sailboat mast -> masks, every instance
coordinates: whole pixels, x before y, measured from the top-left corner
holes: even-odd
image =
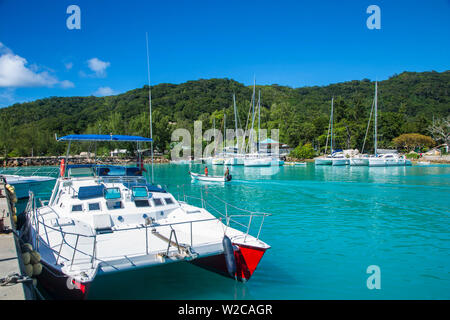
[[[331,115],[330,119],[331,123],[331,143],[330,150],[331,148],[330,154],[333,154],[333,115],[334,101],[334,97],[332,97],[331,110]]]
[[[150,129],[150,138],[152,139],[151,144],[151,182],[153,185],[154,179],[154,169],[153,162],[154,164],[153,157],[153,146],[152,125],[152,108],[151,91],[150,76],[149,55],[148,38],[148,34],[146,31],[146,38],[147,58],[147,66],[149,93],[148,92],[149,100],[149,109]]]
[[[374,121],[374,153],[376,157],[377,155],[377,82],[376,80],[375,87],[375,95],[374,102],[375,106]]]
[[[261,90],[259,90],[258,103],[258,139],[257,150],[259,154],[260,148],[261,135],[260,130],[260,108],[261,110],[260,100]]]
[[[255,93],[256,87],[256,80],[254,77],[254,85],[252,99],[252,124],[250,132],[249,141],[248,146],[249,144],[249,152],[251,147],[253,146],[253,138],[254,140],[253,133],[255,117],[255,101],[256,91]]]
[[[215,122],[215,116],[213,119],[213,127],[214,143],[215,146],[214,151],[214,155],[218,154],[217,153],[217,142],[216,137]]]
[[[224,111],[224,142],[223,146],[224,144],[224,150],[226,147],[226,140],[227,142],[226,137],[226,117],[225,108]]]
[[[235,127],[236,143],[236,147],[237,149],[239,145],[238,140],[238,129],[237,118],[236,103],[235,99],[235,95],[233,92],[233,101],[234,107],[235,123]]]

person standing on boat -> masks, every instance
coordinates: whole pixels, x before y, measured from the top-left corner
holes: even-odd
[[[228,177],[229,173],[229,169],[227,166],[224,176],[227,177]]]
[[[208,176],[208,168],[209,167],[205,166],[205,176]]]

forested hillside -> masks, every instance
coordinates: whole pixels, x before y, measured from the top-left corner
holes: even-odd
[[[60,155],[64,150],[65,144],[55,142],[54,133],[60,136],[73,133],[131,134],[149,136],[148,86],[117,95],[104,97],[53,97],[15,105],[0,110],[0,154],[11,156],[46,155]],[[339,148],[361,148],[374,95],[374,82],[364,79],[359,81],[353,81],[322,86],[295,88],[277,85],[257,86],[257,90],[261,89],[261,128],[280,128],[280,141],[294,147],[309,142],[316,146],[324,147],[329,123],[331,97],[335,102],[335,145]],[[194,120],[203,120],[203,130],[212,127],[214,117],[217,129],[223,127],[223,110],[227,115],[227,128],[234,128],[234,118],[232,94],[236,94],[240,126],[245,128],[253,88],[229,79],[204,79],[180,84],[161,84],[152,86],[153,132],[156,148],[163,150],[169,148],[171,133],[175,128],[186,128],[192,131]],[[450,115],[450,71],[440,72],[405,72],[378,83],[379,91],[378,127],[380,147],[391,147],[393,138],[405,133],[418,133],[429,135],[427,128],[434,118],[442,118]],[[372,148],[372,127],[365,150]]]

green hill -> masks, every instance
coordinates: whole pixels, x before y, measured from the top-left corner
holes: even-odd
[[[105,97],[52,97],[15,105],[0,110],[0,154],[15,156],[36,155],[59,155],[64,152],[65,144],[57,143],[53,137],[56,132],[59,136],[72,133],[135,134],[149,136],[148,103],[148,86],[117,95]],[[261,128],[280,128],[280,141],[293,146],[309,142],[316,146],[324,147],[328,126],[331,98],[335,97],[335,122],[336,146],[342,148],[360,148],[364,137],[374,93],[374,82],[364,79],[322,86],[294,88],[276,85],[256,87],[261,90],[262,109],[261,114]],[[223,109],[227,114],[227,128],[235,127],[231,94],[235,93],[241,127],[245,127],[253,88],[229,79],[202,79],[179,84],[161,84],[152,86],[153,130],[156,147],[161,150],[168,148],[172,131],[176,128],[188,128],[192,133],[194,120],[203,120],[203,130],[212,127],[212,119],[216,117],[216,128],[223,126]],[[392,139],[404,133],[417,133],[428,134],[426,129],[433,119],[450,115],[450,71],[434,72],[406,72],[379,83],[379,147],[388,147],[392,145]],[[367,148],[372,148],[371,136],[366,143]]]

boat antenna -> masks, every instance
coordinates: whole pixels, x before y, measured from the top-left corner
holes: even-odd
[[[154,173],[153,162],[154,164],[153,157],[153,146],[152,125],[152,110],[151,89],[150,76],[149,55],[148,36],[148,32],[146,32],[146,39],[147,59],[147,66],[148,82],[148,86],[149,94],[148,92],[149,102],[149,110],[150,130],[150,138],[152,139],[151,144],[151,182],[153,185],[154,179]]]
[[[334,115],[333,111],[334,107],[334,97],[332,97],[331,110],[331,139],[330,154],[333,155],[333,127]]]
[[[372,115],[374,108],[374,101],[373,99],[372,104],[371,110],[370,114],[367,127],[365,136],[361,152],[362,155],[364,152],[365,142],[367,137],[370,125]]]
[[[375,107],[374,120],[374,155],[377,156],[377,80],[375,83],[375,92],[374,103]]]
[[[238,143],[239,145],[238,136],[238,121],[237,117],[236,106],[235,93],[233,93],[233,102],[234,108],[235,124],[235,129],[236,141],[237,153],[238,151]],[[434,118],[432,119],[434,120]],[[434,121],[432,122],[434,123]]]

